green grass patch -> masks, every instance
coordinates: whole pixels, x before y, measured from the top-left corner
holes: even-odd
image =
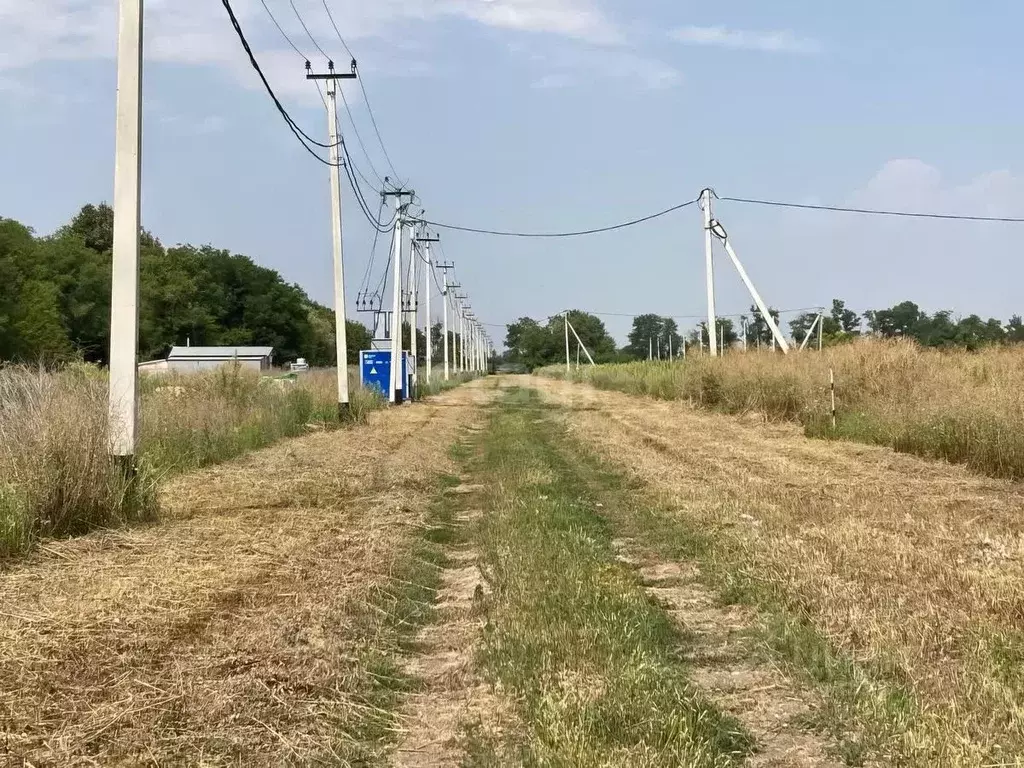
[[[486,485],[487,512],[475,533],[493,592],[482,601],[486,618],[485,639],[479,662],[486,677],[516,702],[526,732],[498,746],[478,732],[469,738],[471,765],[506,764],[511,759],[522,765],[730,766],[741,762],[753,745],[739,724],[710,705],[687,679],[687,666],[681,657],[686,641],[662,609],[649,600],[634,571],[615,559],[612,529],[595,506],[600,495],[622,483],[613,472],[600,476],[581,470],[564,452],[565,437],[532,391],[513,390],[496,409],[488,429],[480,437],[481,452],[471,467]]]

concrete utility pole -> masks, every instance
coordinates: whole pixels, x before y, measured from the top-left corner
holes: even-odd
[[[467,327],[468,325],[468,312],[472,307],[460,299],[460,365],[463,372],[469,372],[469,356],[467,343],[468,339]],[[468,302],[468,295],[461,298]]]
[[[337,83],[338,79],[354,79],[356,75],[354,64],[351,73],[335,74],[333,62],[329,62],[328,74],[313,74],[307,65],[307,80],[326,80],[328,122],[330,150],[331,219],[336,335],[336,349],[338,412],[340,419],[349,408],[349,388],[347,358],[347,337],[342,228],[342,205],[340,179],[340,143],[336,101]]]
[[[410,355],[411,363],[409,400],[416,399],[418,384],[418,346],[417,342],[418,306],[417,263],[419,257],[415,234],[413,231],[410,240],[409,273],[409,284],[408,297],[409,305],[407,314],[411,337],[410,342]]]
[[[143,0],[121,0],[119,10],[113,244],[108,411],[110,455],[120,464],[128,477],[134,477],[138,414],[137,352],[138,342],[138,299],[140,234],[141,172],[143,41]]]
[[[444,380],[449,382],[450,376],[450,352],[449,347],[450,343],[449,320],[449,293],[452,287],[459,287],[449,284],[448,277],[448,271],[455,268],[451,262],[438,264],[438,268],[442,270],[444,274],[443,283],[443,331],[444,335],[443,346]]]
[[[425,339],[426,345],[425,355],[426,359],[426,375],[428,386],[432,379],[432,356],[433,352],[432,341],[432,324],[431,307],[432,281],[434,277],[431,249],[431,243],[440,242],[440,237],[421,236],[416,242],[424,244],[426,267],[425,281],[426,307]]]
[[[712,191],[708,188],[701,193],[703,204],[705,227],[706,279],[707,284],[708,326],[710,342],[709,349],[712,357],[716,356],[716,344],[714,339],[716,324],[713,253],[712,226]]]
[[[389,402],[396,405],[402,404],[404,397],[404,385],[402,373],[402,349],[401,345],[402,327],[402,270],[401,270],[404,204],[401,199],[407,196],[411,198],[414,191],[396,190],[382,193],[384,197],[393,196],[396,200],[395,234],[392,257],[393,265],[393,304],[391,328],[391,362],[389,396]]]
[[[456,359],[457,373],[463,373],[466,371],[466,347],[465,324],[465,314],[469,306],[463,303],[469,296],[456,293],[455,298],[458,303],[459,331],[458,329],[456,348],[457,350]]]
[[[571,373],[570,360],[569,335],[568,312],[565,312],[563,316],[564,323],[565,337],[566,363],[567,374]]]

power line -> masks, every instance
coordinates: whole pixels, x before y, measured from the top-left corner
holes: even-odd
[[[373,174],[377,179],[382,188],[384,184],[382,176],[377,170],[360,134],[353,114],[343,89],[338,89],[346,112],[349,118],[353,132]],[[293,0],[288,0],[295,15],[310,41],[325,58],[331,61],[331,57],[312,35],[308,26],[299,12]],[[355,59],[341,35],[325,0],[324,6],[333,27],[344,48],[355,65]],[[356,167],[356,172],[369,187],[374,188],[374,184],[367,179]],[[299,54],[303,54],[285,34],[286,39]],[[275,24],[284,36],[283,32],[275,20]],[[364,87],[360,83],[361,90]]]
[[[399,182],[398,187],[405,186],[388,153],[380,130],[369,100],[368,94],[360,72],[359,84],[370,119],[382,151],[390,169]],[[333,28],[341,44],[351,59],[355,62],[355,57],[341,34],[326,0],[321,0]]]
[[[401,176],[397,171],[388,153],[381,134],[377,121],[373,112],[361,73],[358,80],[372,125],[385,158],[391,171],[399,181],[398,187],[405,187],[405,182],[401,180]]]
[[[493,230],[454,225],[423,219],[416,220],[436,227],[457,231],[506,237],[527,238],[564,238],[584,236],[609,232],[631,227],[662,217],[698,203],[699,198],[669,208],[659,212],[621,223],[609,226],[579,231],[543,233]]]
[[[343,90],[339,90],[345,110],[348,115],[352,128],[353,132],[362,151],[368,162],[371,172],[377,179],[382,188],[384,184],[383,178],[374,165],[371,157],[369,153],[358,129],[351,109]],[[366,181],[372,187],[373,185]]]
[[[374,228],[374,237],[369,260],[360,285],[360,292],[368,291],[370,278],[375,260],[377,246],[381,232],[378,228]],[[378,211],[377,218],[379,220],[382,213],[385,202],[383,196],[380,201],[380,207]]]
[[[260,0],[263,7],[270,18],[274,25],[282,36],[296,53],[305,60],[308,60],[308,56],[303,53],[292,40],[279,23],[267,4],[265,0]]]
[[[807,204],[803,204],[761,199],[733,197],[719,197],[720,200],[739,203],[775,207],[820,211],[824,211],[871,215],[897,217],[929,219],[952,220],[1007,223],[1024,223],[1024,218],[1006,217],[998,217],[901,211]]]
[[[352,60],[355,58],[351,50],[342,36],[335,21],[332,13],[328,5],[327,0],[322,0],[323,6],[338,38],[346,52]]]
[[[352,188],[361,212],[374,229],[379,232],[385,231],[390,224],[385,225],[380,220],[380,215],[374,217],[362,191],[353,175],[353,170],[359,173],[347,151],[343,138],[339,138],[339,143],[345,158],[339,161],[338,166],[344,169],[349,183]],[[324,106],[328,108],[327,102],[319,82],[314,82]],[[335,105],[334,118],[337,124],[338,118],[337,111]]]
[[[644,316],[655,314],[661,318],[677,320],[707,320],[706,315],[663,315],[651,312],[643,313],[625,313],[599,312],[587,310],[568,310],[572,311],[579,311],[599,317],[612,317],[633,319]],[[825,308],[819,306],[811,307],[780,309],[772,309],[773,312],[781,315],[802,312],[822,312]],[[727,314],[715,314],[718,319],[740,318],[752,314],[748,311],[746,312]],[[755,310],[754,314],[758,314]]]
[[[298,10],[295,4],[294,0],[289,0],[290,5],[297,19],[316,49],[326,58],[330,60],[331,58],[319,44],[313,36]]]
[[[308,152],[321,163],[330,166],[335,164],[319,156],[306,142],[312,143],[318,147],[329,149],[342,143],[340,138],[336,144],[325,144],[314,139],[301,129],[287,111],[274,92],[251,48],[232,8],[229,0],[222,0],[222,4],[227,12],[241,44],[272,101],[292,132]]]

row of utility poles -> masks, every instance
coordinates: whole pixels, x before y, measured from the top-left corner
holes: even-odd
[[[110,453],[129,476],[134,473],[138,426],[138,350],[140,219],[142,155],[142,99],[144,31],[143,0],[119,0],[113,245],[108,416]],[[333,256],[338,406],[339,416],[349,408],[341,180],[342,142],[336,108],[338,81],[357,78],[354,62],[351,74],[335,72],[332,62],[326,74],[312,74],[307,63],[307,80],[325,81],[327,94],[331,199],[331,233]],[[426,237],[424,230],[411,238],[407,288],[404,292],[401,264],[403,233],[417,223],[407,215],[412,192],[388,192],[396,198],[393,319],[391,333],[392,362],[401,359],[402,316],[408,317],[412,335],[412,358],[416,360],[416,332],[419,320],[417,266],[420,246],[424,246],[427,281],[434,278],[430,244],[438,239]],[[452,294],[447,275],[453,264],[436,265],[444,271],[444,379],[455,373],[485,370],[492,345],[464,295]],[[430,284],[426,291],[426,377],[432,379]],[[391,364],[390,403],[402,403],[403,397],[400,364]],[[460,331],[454,340],[453,360],[449,360],[449,310],[458,321]],[[414,365],[411,387],[415,393],[418,375]]]
[[[420,327],[420,310],[421,282],[425,283],[421,294],[425,297],[424,333],[426,349],[423,353],[427,383],[433,381],[433,315],[431,311],[432,282],[436,281],[436,269],[444,273],[441,293],[443,324],[443,375],[446,382],[454,375],[485,372],[493,346],[484,328],[473,311],[466,295],[458,292],[461,284],[449,281],[448,273],[455,269],[452,262],[434,262],[431,246],[441,241],[438,236],[429,234],[424,223],[411,215],[410,209],[416,193],[412,190],[396,189],[382,194],[395,199],[394,235],[391,258],[392,266],[392,304],[390,330],[391,364],[388,395],[390,403],[397,404],[416,397],[419,385],[418,331]],[[412,367],[407,376],[403,376],[402,356],[402,328],[406,323],[410,330],[410,355]],[[405,244],[407,230],[410,236],[407,258]],[[425,269],[418,269],[421,262]]]

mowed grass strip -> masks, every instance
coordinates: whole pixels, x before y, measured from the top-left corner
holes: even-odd
[[[687,645],[663,610],[648,599],[633,569],[615,559],[611,531],[597,508],[600,491],[590,475],[567,459],[562,434],[532,391],[511,389],[481,439],[481,453],[474,463],[486,487],[487,506],[476,535],[493,592],[481,600],[487,620],[480,661],[484,675],[519,707],[524,732],[493,743],[471,730],[468,764],[578,765],[583,766],[729,766],[738,763],[751,750],[751,741],[736,722],[717,711],[691,685],[681,655]]]
[[[638,531],[620,527],[622,535],[642,539],[665,559],[697,562],[709,588],[718,592],[723,603],[755,607],[761,616],[760,647],[772,659],[822,692],[826,706],[812,725],[832,738],[839,756],[851,765],[968,766],[1024,766],[1024,727],[1020,591],[1024,578],[1020,511],[1024,506],[1020,484],[974,476],[967,470],[851,443],[810,441],[785,426],[757,424],[695,411],[681,404],[663,403],[542,379],[531,379],[550,401],[572,408],[568,432],[605,462],[647,487],[644,516],[632,516]]]

